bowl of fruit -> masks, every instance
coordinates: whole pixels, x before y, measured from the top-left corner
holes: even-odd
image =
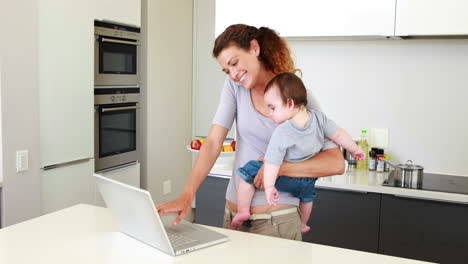
[[[234,156],[235,151],[236,147],[236,141],[234,140],[229,142],[224,142],[224,143],[221,149],[220,156]],[[199,139],[195,139],[191,141],[190,145],[187,145],[187,149],[192,152],[197,153],[198,153],[203,144],[205,140],[206,139],[200,138]]]

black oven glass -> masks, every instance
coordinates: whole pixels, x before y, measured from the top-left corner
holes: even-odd
[[[104,157],[136,150],[136,112],[135,108],[130,110],[124,110],[105,112],[100,111],[99,134],[99,157]]]
[[[102,74],[136,74],[137,70],[137,64],[136,60],[137,54],[137,46],[135,45],[117,43],[109,42],[100,42],[99,47],[99,72]]]

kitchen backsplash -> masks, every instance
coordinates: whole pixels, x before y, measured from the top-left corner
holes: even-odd
[[[468,40],[386,40],[382,41],[290,41],[290,45],[295,55],[297,66],[303,73],[303,79],[307,86],[317,97],[325,113],[348,131],[357,140],[361,129],[380,128],[388,128],[389,139],[387,152],[391,155],[394,162],[403,162],[409,159],[424,167],[425,172],[468,176],[468,167],[465,162],[468,156],[468,139],[466,135],[468,124],[465,120],[468,113],[466,101],[468,97]]]

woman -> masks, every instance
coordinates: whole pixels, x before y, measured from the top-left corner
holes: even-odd
[[[295,68],[286,41],[278,36],[273,30],[264,27],[260,28],[239,24],[228,27],[216,40],[214,45],[213,54],[229,78],[225,81],[220,103],[207,138],[203,144],[188,181],[181,196],[176,200],[156,206],[160,214],[171,213],[179,214],[173,224],[177,224],[189,211],[197,189],[206,177],[215,163],[227,134],[233,123],[236,119],[237,133],[236,158],[233,170],[233,174],[229,183],[226,196],[226,210],[224,222],[225,228],[230,228],[232,217],[237,213],[236,194],[240,178],[237,174],[237,169],[252,159],[261,159],[265,152],[272,133],[276,125],[268,116],[269,110],[263,99],[266,84],[276,75],[282,72],[295,72]],[[278,204],[273,206],[268,205],[263,190],[257,189],[251,204],[252,221],[246,221],[241,230],[249,232],[297,240],[302,240],[300,219],[297,207],[300,201],[288,193],[280,193]],[[310,159],[299,163],[284,162],[278,174],[293,177],[320,177],[339,174],[344,172],[344,163],[341,152],[333,142],[327,141],[322,152]],[[261,169],[255,178],[255,184],[258,189],[263,187],[263,169]],[[317,102],[310,94],[308,100],[311,109],[319,110]]]

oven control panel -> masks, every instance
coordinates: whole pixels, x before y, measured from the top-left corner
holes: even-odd
[[[94,93],[94,104],[97,105],[109,104],[128,103],[138,103],[140,99],[139,87],[125,88],[114,88],[116,87],[108,88],[95,88]]]

